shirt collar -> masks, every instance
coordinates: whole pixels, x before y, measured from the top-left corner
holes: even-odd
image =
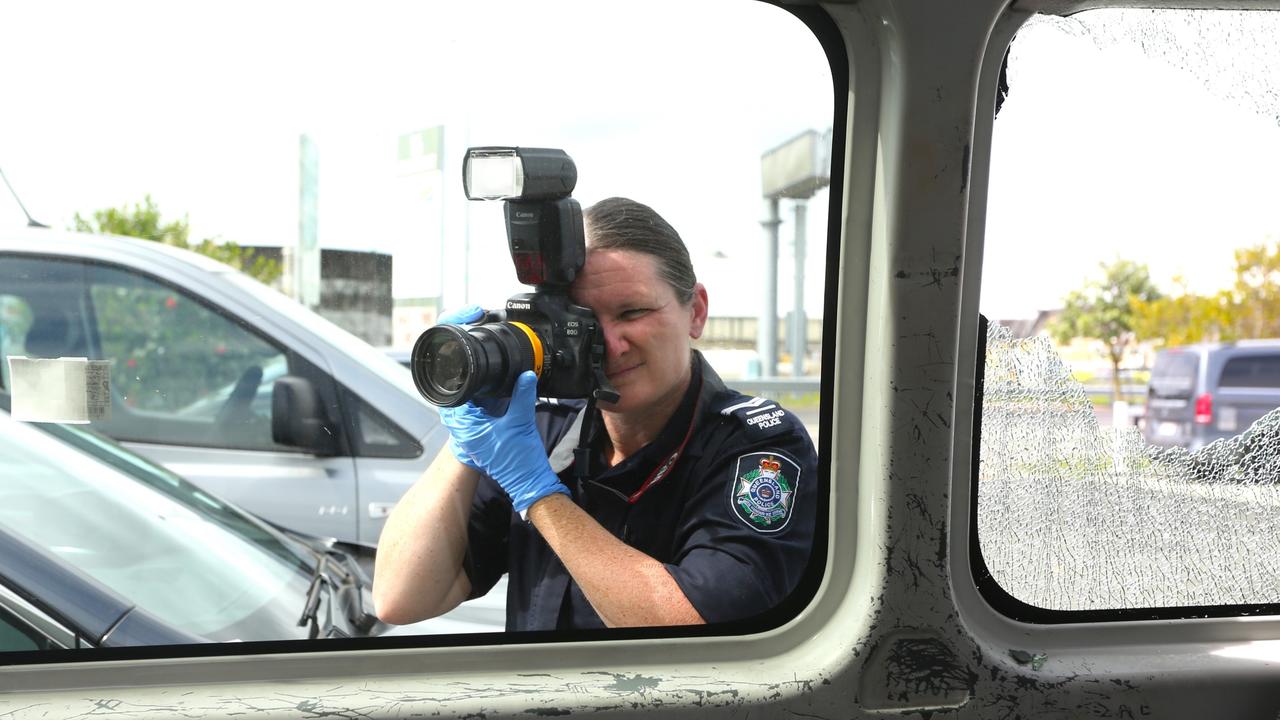
[[[711,368],[706,366],[701,354],[695,350],[691,362],[691,377],[689,385],[678,407],[657,437],[651,442],[616,466],[604,470],[590,482],[634,503],[645,492],[670,475],[691,438],[700,407],[704,405],[709,393],[722,384]]]

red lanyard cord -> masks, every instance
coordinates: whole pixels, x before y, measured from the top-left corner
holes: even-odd
[[[697,399],[689,422],[689,426],[679,447],[662,464],[655,468],[637,491],[628,497],[628,503],[635,504],[648,489],[662,480],[670,473],[681,456],[691,437],[699,414],[701,399],[701,381],[700,379]]]

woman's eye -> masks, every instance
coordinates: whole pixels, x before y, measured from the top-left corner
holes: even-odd
[[[629,320],[636,319],[650,312],[650,310],[646,308],[638,308],[634,309],[630,309],[623,312],[620,317],[624,320]]]

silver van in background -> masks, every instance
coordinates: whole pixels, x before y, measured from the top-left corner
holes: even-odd
[[[1268,412],[1280,406],[1280,339],[1262,339],[1222,343],[1206,343],[1166,349],[1158,352],[1153,364],[1148,392],[1144,436],[1153,445],[1182,447],[1195,451],[1216,440],[1231,438],[1242,432]]]

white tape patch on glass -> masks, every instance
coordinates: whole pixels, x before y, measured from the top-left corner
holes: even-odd
[[[106,361],[91,361],[85,358],[38,359],[19,356],[9,356],[9,363],[12,403],[11,414],[14,419],[35,422],[85,423],[110,418],[110,363]]]
[[[1082,385],[1075,380],[1047,337],[1014,338],[1008,329],[994,324],[988,334],[982,411],[978,496],[979,545],[991,574],[1003,589],[1025,603],[1050,610],[1090,610],[1274,603],[1280,599],[1280,409],[1272,410],[1234,436],[1213,441],[1196,450],[1147,444],[1137,426],[1113,427],[1101,424]]]

